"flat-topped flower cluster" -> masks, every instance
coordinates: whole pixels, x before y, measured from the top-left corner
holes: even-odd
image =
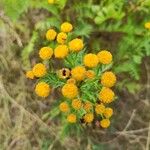
[[[100,50],[97,54],[93,53],[86,53],[84,43],[82,39],[77,37],[71,40],[70,32],[72,34],[73,27],[71,23],[65,22],[61,24],[59,33],[55,30],[51,28],[46,32],[46,38],[50,43],[54,43],[54,47],[47,46],[41,48],[39,52],[39,56],[43,62],[41,63],[37,63],[31,70],[26,72],[26,77],[32,79],[39,79],[35,87],[35,93],[39,96],[45,98],[49,96],[53,92],[56,90],[51,90],[58,88],[61,93],[62,97],[60,97],[58,108],[66,118],[66,123],[75,124],[75,123],[80,124],[81,122],[87,124],[98,121],[100,126],[104,128],[109,127],[110,123],[110,119],[113,114],[113,109],[108,105],[115,100],[115,94],[111,88],[115,85],[116,81],[116,77],[114,73],[110,69],[112,62],[112,55],[109,51],[105,50]],[[51,62],[52,61],[62,60],[63,67],[57,70],[53,65],[53,69],[46,65],[45,61]]]

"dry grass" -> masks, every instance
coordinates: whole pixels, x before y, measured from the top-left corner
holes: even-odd
[[[32,93],[34,85],[30,82],[25,79],[23,70],[21,65],[20,54],[22,47],[22,41],[19,34],[15,30],[12,24],[8,19],[2,18],[4,22],[0,29],[0,98],[0,130],[1,128],[0,137],[0,149],[15,150],[31,150],[64,149],[85,149],[89,150],[93,149],[97,150],[102,149],[110,149],[127,150],[125,149],[134,150],[150,150],[150,104],[149,100],[150,92],[149,94],[150,84],[150,71],[148,61],[144,61],[147,74],[143,74],[146,76],[146,84],[142,86],[143,88],[140,92],[134,95],[130,94],[123,88],[123,92],[119,93],[118,94],[121,100],[115,104],[116,112],[113,121],[112,128],[111,132],[103,130],[96,128],[88,127],[89,129],[85,131],[86,136],[81,136],[80,138],[72,137],[67,138],[64,142],[61,142],[58,136],[58,132],[60,128],[59,124],[57,126],[50,120],[44,121],[41,119],[43,114],[50,109],[50,100],[46,101],[41,101]]]

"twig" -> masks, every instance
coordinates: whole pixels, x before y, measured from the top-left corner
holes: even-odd
[[[150,122],[149,124],[149,128],[147,140],[146,146],[146,150],[149,150],[150,146]]]
[[[20,47],[24,46],[23,45],[21,40],[18,34],[15,30],[13,25],[10,20],[7,16],[5,16],[3,11],[1,11],[0,14],[0,19],[2,19],[5,24],[7,24],[12,31],[14,35],[15,39],[16,39],[19,46]]]
[[[32,113],[32,114],[28,111],[21,105],[19,104],[11,97],[10,96],[5,89],[3,83],[2,82],[2,78],[0,75],[0,92],[4,94],[2,95],[5,95],[6,98],[7,96],[11,103],[12,103],[19,108],[29,116],[33,119],[35,120],[48,129],[49,133],[54,135],[55,137],[56,135],[55,131],[51,128],[39,118],[36,114]]]

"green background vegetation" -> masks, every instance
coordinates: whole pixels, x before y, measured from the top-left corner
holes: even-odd
[[[90,149],[94,150],[117,149],[128,149],[139,150],[149,148],[150,136],[149,126],[150,122],[149,110],[150,106],[149,100],[150,72],[150,30],[144,29],[144,24],[150,20],[150,0],[73,0],[57,0],[57,4],[49,5],[46,0],[0,0],[0,127],[1,131],[0,136],[0,149],[40,149],[44,150],[51,149]],[[58,132],[61,127],[58,120],[54,121],[51,120],[53,116],[48,114],[57,114],[57,109],[50,113],[51,104],[56,98],[55,94],[49,101],[40,101],[33,93],[34,83],[25,79],[24,72],[29,69],[38,61],[38,51],[41,46],[47,45],[45,38],[45,32],[51,27],[59,28],[61,23],[66,20],[71,22],[75,28],[74,36],[83,36],[88,52],[97,52],[101,49],[107,49],[112,52],[114,59],[114,64],[113,71],[118,75],[118,83],[116,87],[116,91],[118,98],[114,105],[115,111],[113,118],[111,127],[107,130],[96,129],[90,126],[77,136],[68,137],[66,140],[62,141],[59,136]],[[68,126],[65,131],[65,135],[68,131]]]

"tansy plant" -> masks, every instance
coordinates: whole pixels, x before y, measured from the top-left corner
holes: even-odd
[[[46,39],[51,43],[53,43],[52,46],[42,47],[39,52],[39,56],[43,62],[38,63],[34,66],[32,70],[26,72],[26,77],[32,79],[39,79],[35,87],[35,93],[39,96],[45,98],[54,92],[56,88],[61,94],[60,100],[56,100],[58,104],[55,107],[55,111],[57,111],[57,115],[61,113],[62,117],[62,122],[73,126],[75,125],[79,126],[82,124],[89,124],[98,122],[99,125],[103,128],[108,128],[110,125],[110,119],[113,114],[113,109],[109,105],[113,102],[115,98],[115,94],[111,88],[115,85],[116,81],[116,76],[110,69],[112,65],[112,55],[109,51],[105,50],[100,50],[97,54],[91,53],[86,53],[85,46],[83,39],[75,36],[72,40],[73,34],[73,26],[69,22],[65,22],[61,24],[61,25],[59,34],[55,29],[49,29],[46,34]],[[55,70],[54,63],[54,62],[61,61],[61,68]],[[52,115],[54,113],[49,113]]]

